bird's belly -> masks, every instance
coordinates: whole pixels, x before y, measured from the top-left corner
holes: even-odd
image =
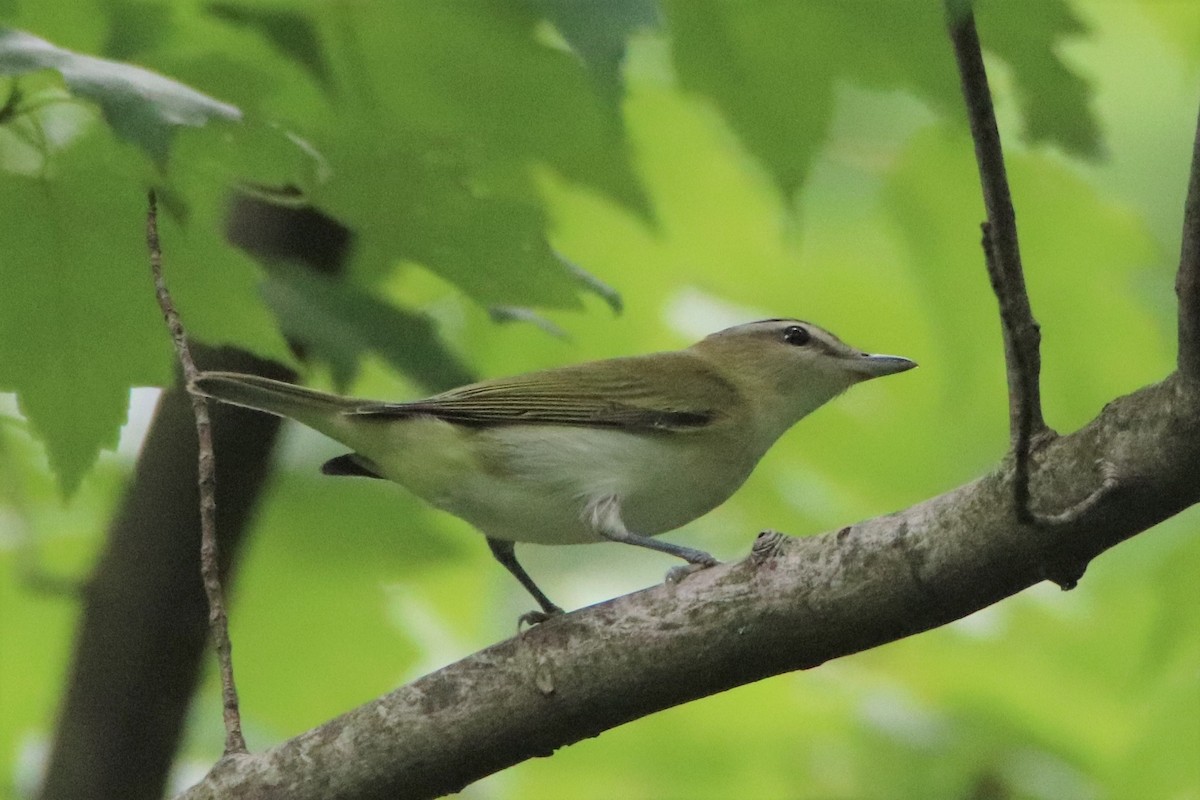
[[[692,521],[727,499],[745,480],[757,459],[735,447],[714,447],[708,432],[645,434],[579,427],[537,426],[508,426],[476,431],[476,453],[482,467],[434,503],[472,523],[489,536],[512,541],[558,544],[602,541],[589,524],[588,504],[610,496],[619,498],[622,520],[631,532],[654,536]],[[712,451],[732,453],[731,457],[714,462]]]

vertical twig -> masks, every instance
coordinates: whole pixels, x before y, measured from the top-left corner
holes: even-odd
[[[1200,119],[1198,117],[1184,215],[1180,261],[1176,281],[1176,291],[1179,303],[1178,336],[1179,340],[1178,367],[1181,376],[1193,385],[1200,384]]]
[[[1030,453],[1034,437],[1046,431],[1040,399],[1040,329],[1032,313],[1024,280],[1017,234],[1016,219],[1006,175],[1002,149],[976,27],[969,5],[955,0],[946,0],[947,20],[957,62],[973,140],[987,217],[983,225],[983,247],[990,280],[999,304],[1006,359],[1010,424],[1010,443],[1014,456],[1014,499],[1017,516],[1024,522],[1033,521],[1029,493]]]
[[[215,460],[212,441],[212,430],[205,397],[191,391],[191,384],[198,371],[191,354],[183,324],[173,304],[162,274],[162,258],[157,226],[157,204],[155,191],[151,190],[148,195],[146,238],[157,299],[172,337],[192,403],[199,443],[199,484],[201,527],[201,576],[209,606],[209,624],[218,658],[222,688],[224,720],[226,731],[225,755],[244,753],[248,750],[242,733],[237,693],[233,672],[230,640],[218,565],[215,517]]]
[[[1013,496],[1016,516],[1021,522],[1046,526],[1075,524],[1119,485],[1115,466],[1105,461],[1098,464],[1101,480],[1096,489],[1086,497],[1059,513],[1043,514],[1032,510],[1030,489],[1031,451],[1035,438],[1047,433],[1040,400],[1040,329],[1033,316],[1024,280],[1017,233],[1016,217],[1007,180],[1001,143],[970,0],[943,0],[959,73],[975,151],[987,219],[982,225],[982,244],[991,285],[998,299],[1004,341],[1009,400],[1010,444],[1014,457]],[[1071,588],[1077,576],[1063,575],[1050,578],[1065,588]]]

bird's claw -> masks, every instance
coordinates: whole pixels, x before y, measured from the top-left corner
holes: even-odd
[[[694,573],[715,566],[721,562],[710,556],[708,560],[692,562],[674,567],[668,570],[665,581],[668,586],[676,586],[685,578]]]
[[[537,610],[526,612],[518,618],[518,633],[522,633],[526,625],[531,628],[536,625],[543,623],[555,617],[562,616],[565,612],[557,606],[554,606],[546,610]]]

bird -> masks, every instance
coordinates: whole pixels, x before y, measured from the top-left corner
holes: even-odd
[[[685,564],[668,575],[674,581],[720,562],[707,552],[654,538],[702,516],[729,498],[745,481],[764,454],[794,424],[856,383],[913,369],[916,363],[904,357],[862,352],[817,325],[797,319],[774,318],[737,325],[712,334],[685,349],[594,361],[477,382],[414,401],[390,402],[345,397],[249,374],[201,371],[189,388],[210,398],[292,419],[344,444],[351,452],[325,462],[322,473],[385,479],[400,484],[428,504],[467,521],[484,535],[494,557],[519,581],[541,608],[521,618],[533,624],[563,613],[536,584],[515,557],[516,542],[559,545],[611,541],[643,547],[683,559]]]

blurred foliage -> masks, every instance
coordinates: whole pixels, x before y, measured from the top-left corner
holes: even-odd
[[[828,325],[856,345],[915,357],[920,371],[853,391],[786,436],[732,501],[674,537],[737,558],[764,526],[804,535],[904,506],[976,477],[1000,459],[1006,443],[1003,368],[997,318],[978,249],[979,192],[938,3],[492,0],[427,3],[289,4],[272,0],[83,0],[66,5],[0,0],[0,261],[0,389],[17,393],[0,404],[0,797],[26,797],[49,741],[78,609],[70,588],[91,568],[150,412],[141,392],[114,454],[131,387],[159,385],[170,378],[171,352],[151,294],[142,239],[145,190],[161,191],[167,279],[195,336],[289,360],[283,334],[310,345],[310,378],[378,397],[411,397],[458,380],[683,345],[719,327],[757,317],[796,315]],[[1040,587],[939,631],[655,715],[468,787],[464,797],[1200,798],[1200,550],[1195,509],[1101,558],[1071,595]],[[1174,359],[1173,272],[1200,66],[1195,3],[980,0],[978,16],[1007,150],[1033,304],[1044,329],[1046,415],[1066,432],[1089,420],[1107,400],[1167,375]],[[265,747],[506,635],[530,602],[465,524],[423,507],[394,486],[315,474],[336,446],[294,429],[264,505],[236,589],[233,629],[250,746]],[[228,200],[233,189],[322,210],[352,232],[348,274],[339,280],[300,273],[292,264],[260,265],[224,241]],[[651,554],[603,546],[523,550],[525,563],[558,602],[576,607],[659,581],[669,563]],[[220,704],[211,682],[198,701],[179,775],[195,777],[220,754]]]

